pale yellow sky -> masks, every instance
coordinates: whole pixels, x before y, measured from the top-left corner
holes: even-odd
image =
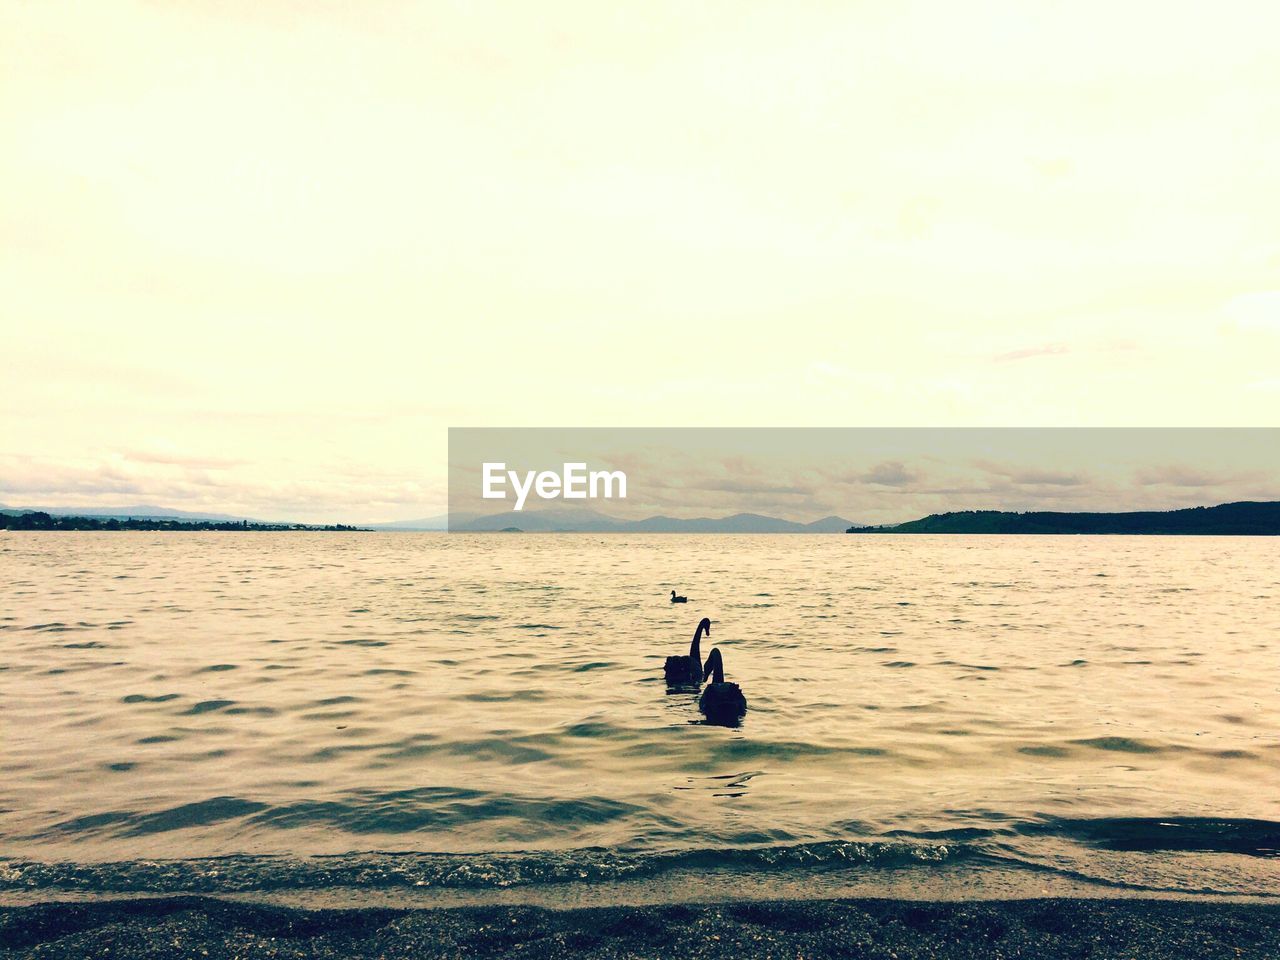
[[[149,503],[308,520],[409,518],[443,510],[447,425],[1277,425],[1280,386],[1280,6],[1258,3],[568,3],[0,2],[0,174],[3,178],[3,432],[0,436],[0,503],[71,505]]]

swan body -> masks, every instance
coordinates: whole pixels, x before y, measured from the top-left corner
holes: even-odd
[[[710,723],[735,725],[746,712],[747,704],[739,684],[724,681],[722,657],[718,648],[713,648],[707,659],[702,679],[711,678],[712,682],[703,690],[698,707]]]
[[[687,597],[683,596],[678,596],[674,590],[672,590],[670,603],[687,603]]]
[[[703,633],[710,635],[711,621],[707,618],[703,618],[698,625],[687,656],[668,656],[664,666],[664,676],[669,687],[691,686],[695,688],[700,687],[703,679],[700,643]]]

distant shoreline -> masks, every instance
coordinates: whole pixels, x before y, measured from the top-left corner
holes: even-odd
[[[373,532],[366,528],[340,524],[330,525],[280,524],[247,521],[214,521],[143,518],[100,518],[96,517],[52,515],[38,511],[18,515],[0,514],[0,530],[29,531],[204,531],[233,532],[237,531],[262,532]]]
[[[1280,536],[1280,501],[1244,501],[1208,507],[1196,507],[1170,511],[1100,512],[1050,512],[968,511],[937,514],[895,525],[877,526],[851,526],[846,532],[852,534],[982,534],[1013,535],[1155,535]]]
[[[597,515],[577,523],[549,510],[519,515],[510,513],[460,520],[452,532],[467,533],[708,534],[819,534],[838,533],[872,535],[1019,535],[1280,536],[1280,501],[1244,501],[1166,511],[1078,512],[977,510],[940,513],[901,523],[877,525],[852,524],[833,515],[808,524],[755,514],[738,514],[720,519],[655,517],[640,521],[622,521]],[[33,531],[131,531],[384,532],[448,532],[444,529],[383,524],[368,525],[279,523],[239,519],[192,519],[164,516],[100,516],[9,510],[0,512],[0,530]]]

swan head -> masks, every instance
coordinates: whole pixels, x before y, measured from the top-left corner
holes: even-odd
[[[698,626],[698,630],[704,633],[708,636],[710,636],[711,628],[711,622],[709,618],[703,617]]]

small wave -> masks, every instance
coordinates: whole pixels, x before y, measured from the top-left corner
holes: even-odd
[[[139,813],[132,811],[113,811],[74,818],[54,825],[53,831],[70,834],[99,831],[110,826],[121,836],[141,836],[198,826],[204,826],[242,817],[265,808],[265,804],[234,797],[216,797],[210,799],[149,813]]]
[[[1171,851],[1231,853],[1264,858],[1280,858],[1280,822],[1252,819],[1221,819],[1197,817],[1170,817],[1166,818],[1103,818],[1081,819],[1053,818],[1036,825],[1025,826],[1019,831],[1025,834],[1047,833],[1072,839],[1092,846],[1110,850],[1138,852]]]
[[[460,702],[495,703],[540,702],[547,700],[551,696],[546,691],[535,689],[525,689],[514,692],[500,691],[483,691],[459,695],[454,698]]]
[[[676,824],[636,804],[600,796],[565,798],[528,796],[451,787],[423,787],[398,790],[353,790],[329,799],[307,799],[276,805],[245,797],[221,796],[154,810],[123,809],[98,812],[60,821],[47,828],[47,834],[82,839],[151,835],[233,821],[250,828],[334,830],[353,835],[368,834],[403,835],[425,830],[446,830],[488,822],[536,822],[544,828],[568,830],[646,817],[672,829]],[[541,750],[493,741],[475,741],[457,748],[473,756],[493,751],[512,763],[535,763],[546,756]],[[413,752],[406,746],[398,754]],[[41,839],[39,833],[26,839]]]
[[[985,671],[1000,671],[999,667],[993,665],[975,664],[971,664],[950,660],[943,660],[936,663],[940,666],[953,666],[968,670]]]
[[[573,672],[587,672],[600,669],[605,669],[618,666],[617,663],[610,661],[593,661],[578,665],[573,668]]]
[[[1063,747],[1051,745],[1033,745],[1029,746],[1018,747],[1018,752],[1025,755],[1031,756],[1051,758],[1064,758],[1070,756],[1070,751]]]
[[[197,715],[221,710],[235,705],[236,701],[224,699],[215,699],[211,700],[199,701],[183,713],[190,715]]]
[[[73,889],[99,892],[222,893],[307,889],[427,887],[500,889],[527,885],[619,880],[650,877],[674,871],[813,869],[852,867],[887,868],[910,866],[931,866],[966,858],[974,852],[965,844],[894,841],[834,841],[778,846],[648,852],[593,848],[563,852],[496,854],[367,853],[300,859],[266,856],[236,856],[189,860],[148,860],[96,863],[0,861],[0,890],[43,889]]]
[[[1153,754],[1162,752],[1170,748],[1133,738],[1114,736],[1092,738],[1071,741],[1077,745],[1105,751],[1109,751],[1142,754]]]
[[[127,704],[144,703],[148,702],[153,703],[158,703],[167,702],[179,698],[180,695],[176,693],[169,693],[151,696],[143,694],[132,694],[122,697],[120,702]]]

